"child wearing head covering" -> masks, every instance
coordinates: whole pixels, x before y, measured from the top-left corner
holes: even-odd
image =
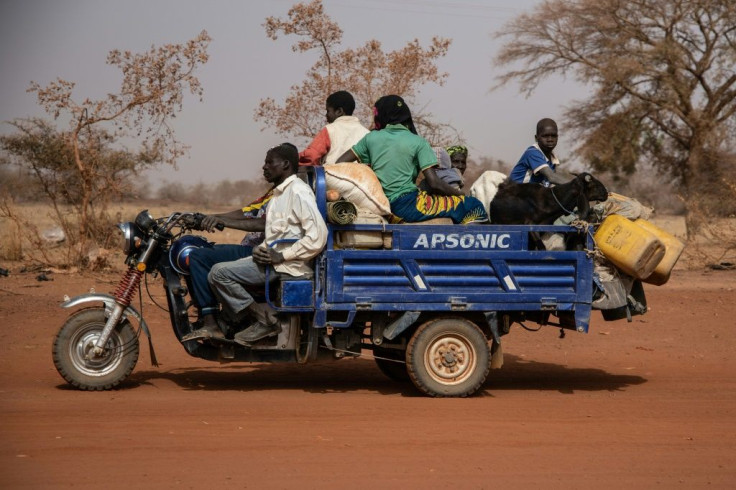
[[[444,147],[433,147],[438,161],[438,166],[435,171],[438,177],[451,186],[457,189],[461,189],[464,185],[463,179],[458,169],[452,167],[450,156]],[[427,181],[423,180],[419,184],[419,188],[424,191],[430,191]]]
[[[461,175],[464,175],[467,166],[468,148],[462,145],[456,145],[446,148],[447,152],[450,157],[451,161],[451,166],[459,171]]]
[[[374,129],[379,130],[385,128],[389,125],[396,125],[400,124],[405,126],[410,132],[416,135],[418,134],[412,120],[411,113],[408,107],[401,97],[396,95],[389,95],[379,98],[376,102],[373,109],[374,117]]]

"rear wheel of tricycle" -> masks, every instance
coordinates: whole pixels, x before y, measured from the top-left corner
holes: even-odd
[[[291,322],[298,321],[298,328],[295,330],[300,333],[297,340],[296,357],[298,364],[305,364],[309,362],[314,361],[317,357],[319,342],[318,330],[313,325],[305,314],[300,316],[292,316]]]
[[[60,330],[55,339],[52,352],[56,369],[67,382],[82,390],[107,390],[115,387],[128,377],[134,368],[139,354],[139,343],[135,331],[127,320],[121,321],[112,333],[101,356],[93,356],[91,352],[107,321],[104,308],[90,308],[78,311],[70,316]]]
[[[405,351],[396,349],[390,349],[374,346],[373,351],[375,362],[380,371],[389,378],[395,381],[406,382],[410,380],[406,363]]]
[[[431,396],[442,397],[466,397],[476,392],[485,381],[490,369],[491,355],[487,339],[478,326],[471,322],[462,318],[442,318],[427,322],[419,327],[409,341],[406,358],[409,377],[418,389]]]

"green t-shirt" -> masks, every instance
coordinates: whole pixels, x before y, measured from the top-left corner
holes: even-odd
[[[370,165],[381,184],[388,200],[392,201],[402,195],[417,189],[415,182],[420,171],[438,164],[437,157],[428,142],[423,138],[414,134],[401,124],[387,125],[383,130],[371,131],[352,147],[353,152],[361,163]]]

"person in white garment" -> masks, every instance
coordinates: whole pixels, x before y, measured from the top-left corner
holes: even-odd
[[[310,277],[313,273],[311,259],[321,252],[327,241],[327,227],[318,209],[312,189],[297,176],[299,155],[296,147],[289,143],[284,143],[268,150],[263,167],[264,178],[274,186],[273,194],[266,211],[264,243],[253,249],[252,256],[233,261],[214,264],[208,276],[209,285],[221,304],[223,311],[229,318],[236,319],[249,315],[256,320],[249,327],[235,335],[234,340],[245,346],[263,338],[276,335],[280,332],[280,326],[275,313],[267,305],[256,303],[246,286],[264,285],[266,281],[266,268],[274,268],[269,275],[270,281],[279,277]],[[193,338],[224,338],[224,334],[218,326]],[[286,243],[273,243],[280,240],[296,240]]]
[[[300,153],[300,165],[311,166],[335,163],[338,157],[348,150],[369,132],[353,114],[356,104],[352,95],[346,91],[338,91],[328,96],[326,100],[326,119],[328,123],[315,137],[305,150]]]

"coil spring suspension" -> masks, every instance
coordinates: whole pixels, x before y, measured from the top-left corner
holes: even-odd
[[[114,297],[119,304],[125,307],[130,305],[133,295],[137,290],[140,284],[141,279],[144,272],[133,269],[129,269],[121,280],[117,288],[114,293]]]

